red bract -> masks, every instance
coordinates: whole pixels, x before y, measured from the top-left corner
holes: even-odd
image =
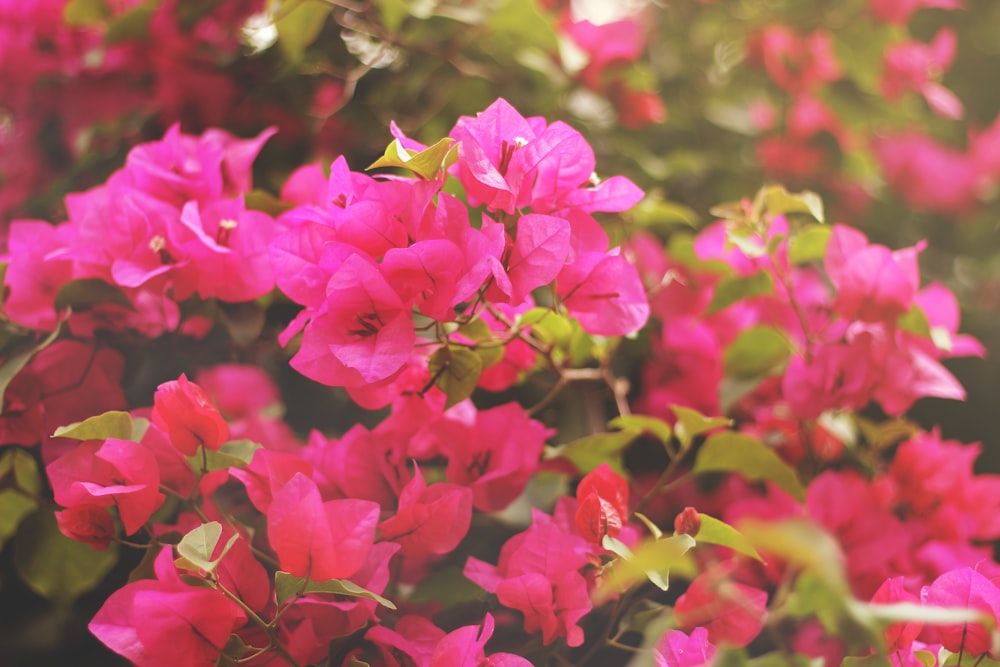
[[[675,617],[682,630],[689,632],[700,626],[704,626],[708,634],[708,640],[717,645],[722,644],[741,647],[751,642],[760,632],[767,618],[767,593],[760,589],[733,581],[729,577],[735,569],[736,563],[731,561],[723,565],[706,571],[694,579],[686,592],[678,598],[674,608]]]
[[[510,504],[523,490],[525,485],[537,468],[544,441],[549,434],[542,424],[529,418],[522,407],[514,403],[510,403],[476,413],[472,424],[463,424],[455,420],[443,420],[438,427],[445,455],[449,458],[446,474],[449,481],[468,486],[473,490],[473,506],[484,511],[498,511]]]
[[[823,264],[836,290],[836,298],[831,307],[846,319],[870,322],[891,321],[910,310],[919,287],[919,268],[917,264],[917,255],[925,244],[893,252],[883,246],[869,244],[864,234],[844,225],[834,225],[827,247]]]
[[[523,612],[525,628],[528,632],[542,632],[544,643],[549,644],[558,637],[565,637],[568,645],[577,646],[584,642],[583,630],[576,624],[591,608],[587,582],[578,570],[586,564],[592,548],[587,542],[540,511],[533,510],[533,525],[528,530],[513,537],[502,547],[497,567],[470,557],[464,569],[465,575],[488,591],[496,594],[500,603]]]
[[[922,589],[920,595],[921,602],[927,605],[967,609],[985,612],[995,626],[1000,616],[1000,589],[986,577],[971,568],[967,567],[944,573],[931,584]],[[995,645],[992,631],[983,623],[965,623],[955,625],[935,626],[933,630],[936,638],[943,646],[954,653],[963,652],[972,656],[977,656],[991,652]]]
[[[586,332],[608,336],[628,335],[645,326],[650,312],[645,290],[635,267],[617,250],[607,253],[586,253],[564,268],[557,277],[557,291],[570,315],[577,319]]]
[[[380,508],[375,502],[351,499],[322,501],[315,483],[303,474],[297,473],[280,490],[275,491],[267,518],[268,538],[277,555],[282,569],[296,576],[307,577],[317,581],[350,577],[363,565],[372,547]]]
[[[151,421],[168,435],[172,444],[183,453],[189,456],[195,454],[200,446],[210,450],[216,450],[229,439],[228,426],[209,396],[201,387],[191,382],[182,374],[177,380],[164,383],[158,387],[154,397],[154,407]]]
[[[707,630],[703,627],[696,627],[690,632],[690,636],[678,630],[670,630],[659,640],[654,651],[654,660],[657,667],[700,667],[711,663],[716,651],[715,647],[708,639]]]
[[[88,441],[46,466],[56,502],[66,507],[92,506],[117,507],[127,534],[134,534],[163,502],[165,497],[159,490],[159,475],[154,456],[144,446],[129,441],[110,439],[103,441]]]
[[[887,627],[884,632],[888,653],[909,649],[914,640],[918,637],[923,626],[921,622],[893,623]],[[905,586],[905,577],[900,576],[886,579],[871,598],[872,603],[888,604],[902,602],[915,602],[919,600],[918,596],[907,590]]]
[[[575,519],[577,528],[582,536],[592,542],[600,544],[604,536],[616,537],[629,516],[628,501],[629,491],[627,481],[613,471],[605,462],[582,478],[577,488],[576,496],[579,503]]]
[[[441,483],[428,486],[418,468],[413,477],[401,493],[396,514],[380,523],[379,530],[383,539],[399,544],[403,555],[417,558],[433,554],[444,554],[454,549],[467,533],[471,519],[472,509],[472,493],[470,489],[453,484]]]
[[[246,615],[236,604],[216,590],[188,587],[175,574],[169,579],[143,580],[127,584],[111,595],[89,625],[90,631],[108,647],[132,661],[138,667],[167,667],[180,663],[194,667],[210,667],[216,664],[224,646],[233,632],[246,623]],[[171,549],[165,546],[158,559],[159,569],[170,567]]]
[[[94,505],[77,505],[55,513],[56,518],[60,532],[71,539],[85,543],[98,550],[105,550],[115,535],[114,521],[110,514],[104,506],[96,504]]]

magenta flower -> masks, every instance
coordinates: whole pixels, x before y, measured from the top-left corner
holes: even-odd
[[[646,293],[635,267],[617,249],[608,253],[587,253],[580,256],[571,264],[566,265],[557,278],[557,291],[570,315],[577,319],[585,331],[592,334],[610,336],[626,335],[641,329],[648,319],[650,311]]]
[[[433,554],[444,554],[453,550],[468,532],[472,514],[472,491],[468,488],[448,483],[426,484],[418,467],[410,482],[403,488],[396,513],[379,524],[379,530],[383,539],[400,544],[402,555],[417,558]]]
[[[322,501],[316,484],[302,473],[296,473],[281,489],[274,492],[272,502],[267,516],[268,538],[277,555],[282,569],[300,577],[308,577],[316,581],[351,577],[364,564],[373,544],[380,506],[370,501],[350,499]]]
[[[157,388],[151,422],[168,434],[172,444],[183,453],[190,456],[195,454],[200,445],[210,450],[216,450],[230,438],[227,424],[207,393],[199,385],[190,382],[184,373],[177,380],[164,383]]]
[[[109,439],[105,441],[88,441],[46,466],[56,503],[66,507],[117,507],[127,535],[135,533],[163,503],[165,497],[159,490],[159,474],[153,454],[140,444],[123,440]]]
[[[708,633],[705,627],[696,627],[688,634],[678,630],[670,630],[665,633],[658,642],[654,650],[654,660],[657,667],[700,667],[711,663],[716,651],[715,647],[708,639]]]
[[[943,573],[928,586],[923,587],[920,594],[921,602],[928,605],[963,608],[982,611],[992,618],[995,625],[1000,617],[1000,591],[994,583],[978,572],[968,567]],[[994,643],[991,631],[982,623],[965,623],[946,626],[935,626],[934,633],[938,641],[946,648],[954,653],[963,652],[972,656],[977,656],[990,653]]]
[[[244,611],[217,590],[185,586],[174,570],[169,577],[129,583],[111,595],[89,625],[90,631],[109,648],[133,662],[138,667],[167,667],[181,663],[195,667],[210,667],[216,664],[225,645],[233,632],[243,626],[247,619]],[[173,569],[171,548],[165,546],[157,560],[157,573]]]

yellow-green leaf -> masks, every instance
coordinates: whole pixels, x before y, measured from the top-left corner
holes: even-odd
[[[791,193],[781,186],[772,186],[766,189],[764,200],[768,212],[774,215],[793,213],[808,214],[821,224],[825,220],[823,203],[819,195],[811,191],[804,191],[797,193]]]
[[[677,420],[674,429],[674,433],[681,444],[683,449],[687,449],[691,444],[694,438],[698,436],[721,427],[727,427],[732,423],[730,419],[723,417],[706,417],[693,409],[677,405],[669,405]]]
[[[739,301],[760,296],[773,294],[773,280],[770,273],[760,271],[747,276],[731,276],[723,278],[716,286],[712,299],[706,309],[706,313],[710,314],[723,309]]]
[[[475,389],[482,370],[482,362],[479,356],[471,350],[458,346],[453,347],[445,346],[437,350],[431,357],[428,364],[429,371],[432,377],[436,378],[435,383],[447,397],[446,407],[450,407],[470,397]]]
[[[742,330],[724,351],[723,362],[726,375],[742,378],[755,377],[769,373],[785,362],[790,354],[791,350],[787,337],[776,328],[761,325]]]
[[[804,500],[805,491],[793,468],[780,459],[776,453],[759,440],[751,436],[730,431],[718,433],[710,436],[698,452],[693,471],[697,474],[717,472],[735,472],[752,481],[771,481],[799,500]]]
[[[383,167],[396,167],[408,169],[425,180],[432,180],[458,160],[456,141],[449,138],[444,138],[420,152],[405,149],[399,139],[394,139],[388,146],[383,156],[367,167],[367,170]]]
[[[278,44],[287,59],[294,63],[302,59],[306,50],[319,36],[330,14],[329,6],[317,0],[285,0],[275,14],[275,24],[278,34]]]
[[[846,596],[849,592],[845,569],[844,557],[836,540],[814,523],[803,519],[790,519],[778,521],[764,521],[757,519],[748,519],[739,523],[738,528],[757,550],[783,559],[793,566],[810,572],[828,589]]]
[[[396,606],[388,599],[347,580],[333,579],[328,581],[318,582],[295,576],[283,571],[277,571],[275,575],[275,587],[278,604],[282,604],[293,597],[313,593],[325,593],[373,600],[390,609],[395,610]]]
[[[610,568],[603,582],[594,592],[594,600],[598,605],[612,595],[626,589],[643,580],[649,580],[663,590],[667,589],[669,573],[676,572],[685,577],[690,577],[696,574],[696,565],[687,553],[695,544],[695,539],[688,535],[675,535],[671,537],[642,541],[633,552],[619,540],[609,539],[604,547],[615,552],[619,557]]]
[[[574,463],[582,473],[587,473],[593,470],[603,463],[607,463],[614,471],[621,475],[626,474],[622,461],[622,451],[643,433],[640,429],[628,428],[621,431],[592,434],[572,441],[557,448],[556,453]]]
[[[133,426],[131,417],[128,412],[120,411],[109,411],[97,416],[91,417],[83,421],[57,428],[51,436],[56,437],[64,437],[79,440],[101,440],[109,438],[128,440],[133,436]]]
[[[788,257],[791,264],[797,266],[822,260],[825,255],[827,243],[833,228],[820,224],[813,223],[804,226],[790,237],[788,247]]]
[[[643,415],[631,414],[633,415],[624,415],[614,418],[608,423],[609,427],[622,430],[638,430],[653,435],[663,444],[668,443],[672,436],[672,428],[667,422],[655,417]]]
[[[201,525],[187,533],[177,545],[177,551],[180,556],[187,559],[190,563],[199,568],[208,571],[213,570],[217,562],[213,562],[212,556],[222,533],[222,524],[216,521],[212,521]]]
[[[707,543],[727,547],[762,562],[763,559],[747,538],[732,526],[707,514],[699,513],[701,523],[698,532],[695,536],[697,543]]]
[[[95,550],[86,544],[69,539],[60,533],[53,511],[39,511],[27,518],[22,524],[14,540],[14,565],[22,579],[35,593],[66,606],[82,594],[95,588],[118,561],[118,545],[113,543],[104,551]]]

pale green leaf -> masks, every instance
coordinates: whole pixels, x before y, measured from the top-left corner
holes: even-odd
[[[212,556],[222,533],[222,524],[216,521],[212,521],[201,525],[187,533],[177,545],[177,553],[198,568],[208,571],[212,571],[218,563],[213,561]]]
[[[805,491],[793,468],[779,458],[776,453],[759,440],[751,436],[733,432],[722,432],[711,435],[699,450],[694,465],[693,472],[697,474],[720,472],[737,472],[750,481],[771,481],[799,500],[804,500]]]
[[[587,473],[593,470],[603,463],[607,463],[612,470],[621,475],[626,474],[621,458],[623,450],[642,434],[641,430],[629,428],[621,431],[592,434],[572,441],[557,448],[556,453],[574,463],[582,473]]]
[[[630,415],[624,415],[614,418],[608,423],[609,427],[622,430],[638,430],[653,435],[663,444],[668,443],[672,436],[672,428],[667,422],[655,417],[643,415],[632,414]]]
[[[732,526],[707,514],[699,513],[701,524],[695,537],[698,543],[707,543],[727,547],[762,562],[763,559],[747,538]]]
[[[723,417],[706,417],[693,409],[677,405],[669,405],[677,420],[674,427],[674,433],[684,449],[688,449],[695,437],[719,428],[728,427],[732,423],[730,419]]]
[[[289,0],[282,4],[275,17],[275,24],[278,34],[278,44],[286,58],[293,63],[300,61],[303,57],[307,48],[318,38],[330,14],[329,6],[317,0]]]
[[[776,328],[761,325],[748,328],[740,332],[724,351],[723,364],[726,375],[742,378],[757,377],[768,373],[785,363],[790,354],[791,350],[787,337]]]
[[[436,178],[457,160],[457,148],[453,139],[444,138],[420,152],[411,151],[403,147],[399,139],[395,139],[390,143],[382,157],[367,167],[367,170],[383,167],[395,167],[404,168],[411,171],[425,180],[432,180]]]
[[[22,580],[36,593],[61,605],[67,605],[82,594],[95,588],[118,562],[118,545],[113,543],[104,551],[95,550],[85,543],[72,540],[66,537],[59,531],[54,514],[50,511],[39,511],[27,518],[22,524],[14,540],[14,564]]]
[[[696,568],[694,562],[687,553],[695,544],[695,539],[688,535],[675,535],[668,538],[645,540],[633,551],[619,541],[612,538],[607,540],[608,546],[613,547],[619,557],[609,569],[606,577],[593,594],[595,603],[599,603],[643,580],[649,580],[663,590],[667,588],[669,574],[673,571],[685,577],[695,576]]]
[[[328,581],[318,582],[295,576],[283,571],[277,571],[275,575],[275,587],[278,604],[282,605],[293,597],[315,593],[322,593],[369,599],[377,602],[381,605],[393,610],[397,609],[393,602],[348,580],[333,579]]]
[[[83,421],[57,428],[51,436],[70,438],[78,440],[102,440],[110,438],[122,440],[129,440],[133,434],[133,425],[131,417],[128,412],[120,411],[109,411],[97,416],[91,417]]]
[[[446,409],[470,397],[475,389],[482,370],[482,362],[479,356],[471,350],[458,346],[452,347],[446,346],[438,349],[431,357],[428,363],[428,367],[431,377],[435,378],[435,385],[447,396]]]
[[[797,266],[822,260],[825,255],[827,243],[832,230],[829,226],[813,223],[804,226],[790,237],[788,244],[788,259],[791,264]]]
[[[778,521],[764,521],[757,519],[748,519],[738,523],[738,528],[754,547],[759,551],[787,561],[790,565],[810,572],[829,590],[845,596],[849,594],[844,557],[836,540],[814,523],[803,519],[789,519]]]
[[[747,276],[732,276],[724,278],[717,284],[712,298],[706,310],[707,315],[723,309],[737,302],[756,297],[773,294],[773,280],[771,274],[764,271],[760,271]]]

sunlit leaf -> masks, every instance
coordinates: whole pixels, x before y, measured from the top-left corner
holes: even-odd
[[[794,470],[771,449],[755,437],[733,432],[722,432],[711,435],[698,451],[693,470],[697,474],[717,472],[735,472],[752,481],[771,481],[799,500],[804,500],[805,491]]]
[[[454,139],[444,138],[420,152],[411,151],[403,147],[399,139],[395,139],[390,143],[382,157],[367,167],[367,170],[383,167],[396,167],[408,169],[425,180],[432,180],[457,161],[458,155]]]
[[[806,225],[792,235],[788,243],[788,257],[790,263],[797,266],[822,260],[825,255],[826,246],[833,227],[814,223]]]
[[[614,418],[608,423],[609,427],[624,430],[628,429],[633,430],[638,430],[653,435],[663,444],[668,443],[672,436],[672,428],[668,423],[658,418],[649,416],[632,414],[633,415],[624,415]]]
[[[330,13],[330,7],[324,3],[314,0],[289,0],[282,3],[275,16],[275,23],[278,33],[278,44],[287,59],[294,63],[302,59],[306,50],[318,37],[323,28]]]
[[[593,470],[603,463],[607,463],[614,471],[621,475],[627,474],[622,463],[622,451],[641,435],[641,430],[629,428],[621,431],[591,434],[562,445],[557,450],[558,455],[573,462],[582,473],[587,473]]]
[[[123,440],[129,440],[133,434],[133,425],[131,417],[128,412],[120,411],[109,411],[97,416],[91,417],[83,421],[57,428],[51,436],[70,438],[78,440],[101,440],[111,438]]]
[[[117,544],[112,543],[105,551],[95,550],[85,543],[72,540],[66,537],[59,531],[54,514],[50,511],[39,511],[27,518],[22,524],[13,542],[14,564],[22,580],[35,592],[62,605],[67,605],[82,594],[95,588],[113,567],[118,559]]]
[[[775,328],[762,325],[748,328],[740,332],[735,339],[724,351],[723,362],[725,374],[743,378],[760,376],[768,373],[785,363],[791,352],[789,341],[782,332]]]
[[[628,588],[643,580],[649,580],[662,590],[667,590],[669,584],[668,577],[672,571],[686,577],[694,576],[696,569],[694,562],[687,553],[695,544],[695,539],[688,535],[675,535],[667,538],[646,540],[640,543],[634,551],[615,538],[606,539],[605,547],[620,556],[609,569],[606,577],[593,594],[595,603],[599,604],[612,595]]]
[[[278,604],[282,604],[296,596],[314,593],[323,593],[369,599],[377,602],[381,605],[393,610],[397,609],[393,602],[348,580],[333,579],[328,581],[318,582],[304,578],[296,577],[286,572],[278,571],[275,575],[275,587]]]
[[[476,387],[483,366],[480,358],[474,351],[458,346],[446,346],[438,349],[431,357],[428,363],[428,369],[431,377],[435,378],[435,384],[447,397],[446,407],[450,407],[470,397]]]
[[[747,276],[732,276],[724,278],[717,284],[711,301],[706,309],[706,313],[710,314],[723,309],[737,302],[759,296],[769,295],[773,293],[773,280],[770,273],[760,271]]]
[[[209,572],[215,568],[217,561],[213,561],[212,556],[222,533],[222,524],[214,520],[197,527],[186,534],[177,546],[177,553],[195,566]]]
[[[732,526],[718,519],[703,513],[698,514],[701,524],[695,539],[699,543],[707,543],[727,547],[762,562],[763,559],[747,538]]]
[[[677,405],[671,405],[670,408],[677,419],[674,429],[674,433],[684,449],[688,449],[695,437],[719,428],[727,427],[732,423],[730,419],[723,417],[706,417],[693,409]]]
[[[757,550],[774,556],[786,561],[792,566],[809,571],[831,591],[840,592],[845,596],[849,590],[846,577],[844,557],[836,540],[812,522],[802,519],[790,519],[778,521],[763,521],[756,519],[748,519],[738,523],[738,528]]]

